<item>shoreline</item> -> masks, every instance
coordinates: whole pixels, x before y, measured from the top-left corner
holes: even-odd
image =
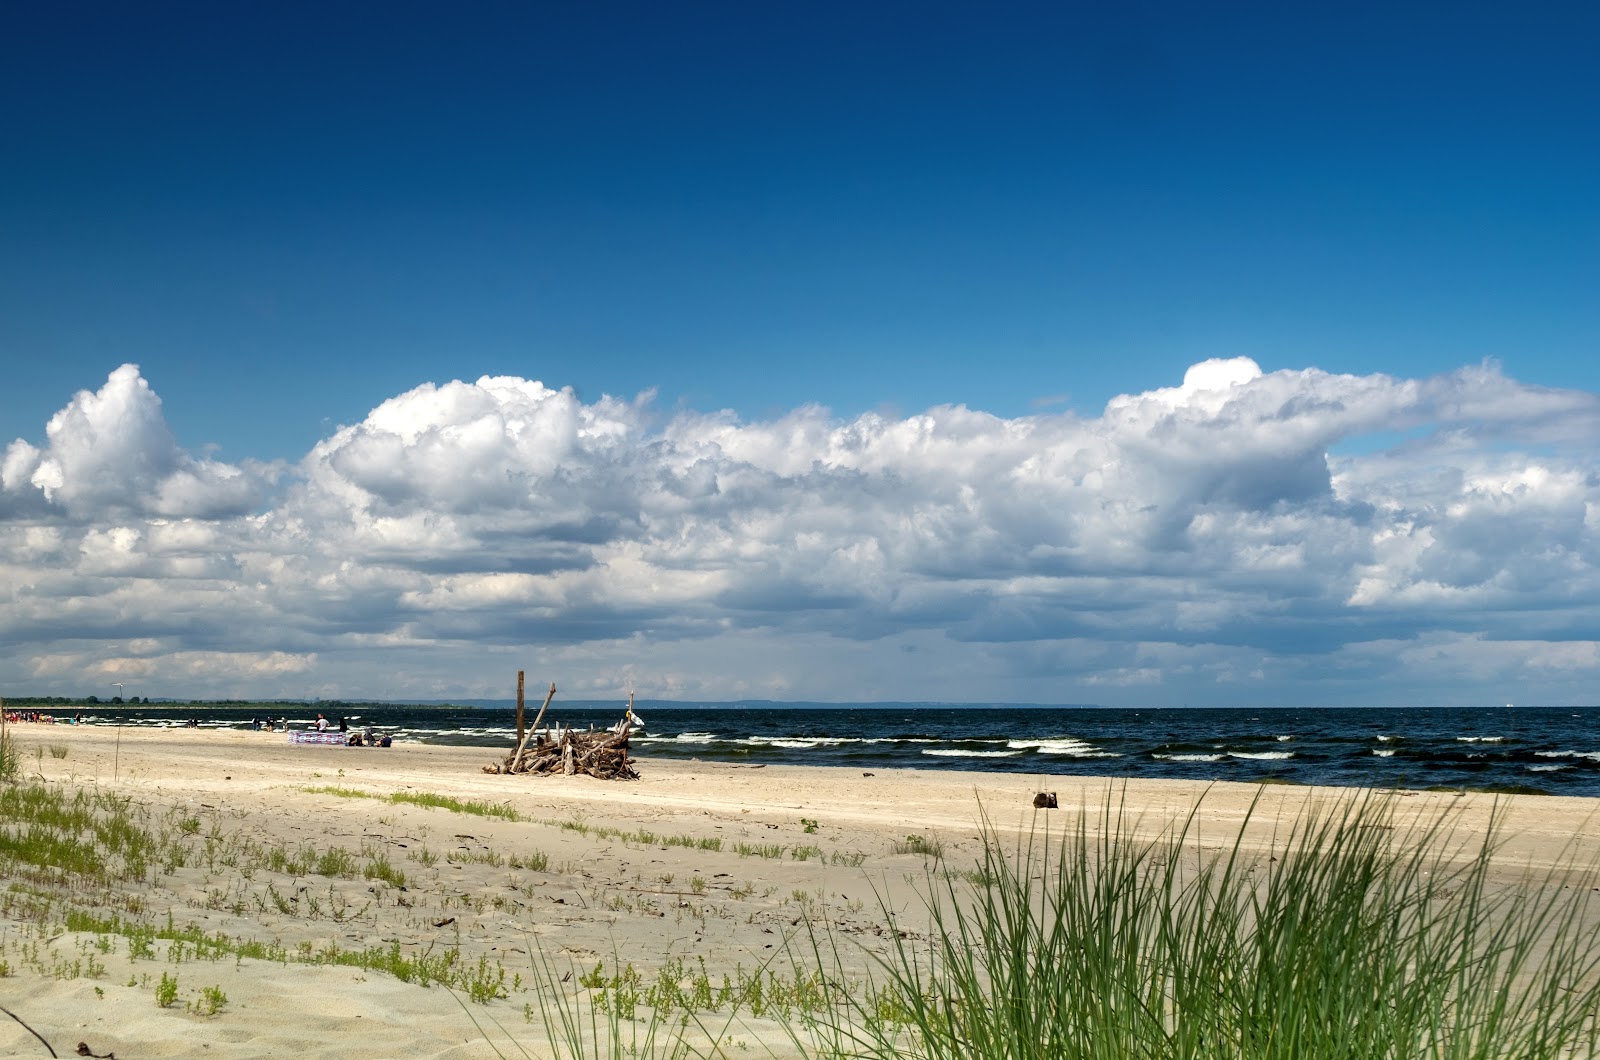
[[[482,961],[528,980],[539,959],[580,971],[634,967],[651,974],[670,958],[720,974],[752,969],[782,953],[784,940],[816,927],[862,943],[861,967],[886,932],[885,910],[914,919],[929,868],[970,869],[981,855],[983,823],[1008,844],[1043,826],[1055,834],[1120,805],[1137,835],[1154,837],[1194,813],[1193,844],[1211,852],[1240,839],[1247,852],[1266,853],[1313,809],[1370,796],[1361,789],[1036,774],[716,763],[636,757],[641,780],[492,775],[481,768],[504,754],[488,748],[398,743],[390,748],[291,745],[280,732],[11,725],[22,776],[117,797],[173,832],[190,859],[148,887],[136,918],[317,952],[395,947],[408,954],[457,950],[464,964]],[[29,943],[70,962],[94,946],[93,932],[59,933],[42,943],[37,922],[13,914],[0,922],[6,1003],[61,1051],[83,1040],[94,1052],[133,1056],[182,1055],[204,1043],[209,1056],[243,1058],[293,1050],[309,1056],[469,1057],[518,1054],[507,1042],[540,1038],[524,1017],[525,992],[466,1008],[449,992],[350,967],[250,959],[181,963],[102,953],[103,975],[53,978],[21,957]],[[1382,792],[1403,830],[1405,820],[1448,822],[1446,841],[1469,849],[1499,817],[1495,877],[1508,887],[1562,863],[1600,863],[1600,800],[1576,797]],[[274,871],[253,852],[334,849],[404,874],[404,888],[367,876]],[[516,819],[460,813],[415,801],[430,797],[509,808]],[[39,1044],[17,1024],[3,1021],[0,1048],[25,1055]],[[180,1006],[157,1007],[149,978],[175,974]],[[213,983],[229,1000],[210,1016],[188,1010]],[[775,1030],[756,1025],[745,1036],[783,1054]],[[508,1036],[492,1047],[473,1019],[499,1022]],[[1038,792],[1055,792],[1060,808],[1036,812],[1031,803]]]
[[[930,708],[840,710],[802,704],[752,710],[650,708],[652,728],[635,737],[634,750],[651,758],[753,763],[1020,773],[1067,773],[1122,778],[1453,790],[1600,797],[1600,744],[1595,743],[1600,708],[1435,709],[1303,708],[1145,711]],[[496,748],[514,740],[509,712],[501,710],[417,708],[394,704],[356,713],[352,726],[370,725],[405,742]],[[579,729],[611,727],[621,714],[567,702],[550,719]],[[259,708],[238,707],[199,712],[199,727],[248,729]],[[181,728],[194,712],[138,709],[118,725]],[[295,720],[309,729],[314,710]]]

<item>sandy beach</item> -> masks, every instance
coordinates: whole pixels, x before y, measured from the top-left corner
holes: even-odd
[[[1080,807],[1097,816],[1112,798],[1151,836],[1200,807],[1191,836],[1220,850],[1244,831],[1247,850],[1267,852],[1308,808],[1351,797],[1347,790],[1004,774],[740,766],[640,759],[640,781],[490,775],[481,769],[503,751],[401,744],[387,749],[289,745],[281,733],[22,724],[10,727],[24,775],[125,800],[187,853],[182,864],[153,868],[142,881],[101,890],[12,878],[0,931],[0,999],[26,1025],[0,1017],[0,1056],[73,1055],[82,1042],[92,1054],[133,1057],[468,1057],[545,1055],[535,982],[540,964],[576,981],[633,967],[648,978],[673,959],[713,979],[786,969],[785,945],[820,930],[841,944],[847,966],[866,969],[893,929],[916,931],[920,888],[931,868],[969,869],[980,855],[983,820],[1004,838],[1076,825]],[[1393,792],[1398,814],[1450,821],[1450,840],[1468,848],[1501,815],[1497,876],[1509,888],[1565,860],[1590,865],[1600,853],[1600,826],[1592,799]],[[287,958],[173,954],[166,940],[136,955],[125,938],[64,929],[64,911],[73,909],[278,946]],[[404,982],[385,972],[298,959],[330,950],[393,950],[404,955],[455,953],[494,997],[481,1005],[461,990]],[[787,1040],[769,1021],[742,1019],[726,1028],[727,1055],[785,1055]],[[483,816],[425,804],[429,797],[507,807],[515,816]],[[307,868],[332,850],[347,852],[341,872]],[[1055,792],[1059,809],[1035,810],[1038,792]],[[156,1002],[167,977],[177,980],[165,1006]]]

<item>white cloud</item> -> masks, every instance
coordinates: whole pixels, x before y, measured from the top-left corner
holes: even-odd
[[[47,422],[47,445],[41,449],[20,438],[11,444],[0,467],[0,503],[67,515],[75,520],[92,520],[108,513],[131,512],[140,514],[221,518],[247,512],[262,495],[259,477],[240,468],[188,455],[179,448],[165,424],[160,401],[134,364],[125,364],[113,372],[98,392],[81,391]]]
[[[1098,417],[1050,413],[1008,420],[956,405],[898,419],[872,414],[842,422],[809,405],[765,423],[691,412],[660,420],[647,400],[581,402],[572,392],[506,376],[414,388],[322,440],[276,488],[262,472],[195,459],[175,445],[154,392],[130,365],[50,419],[45,443],[13,441],[0,468],[0,630],[36,658],[142,667],[154,679],[205,684],[204,660],[216,660],[218,685],[276,673],[240,660],[298,660],[280,671],[331,695],[500,694],[506,673],[539,659],[585,671],[571,686],[649,671],[685,695],[787,694],[799,697],[1191,701],[1246,695],[1257,701],[1391,702],[1389,691],[1507,681],[1557,699],[1584,695],[1600,666],[1589,635],[1600,625],[1600,479],[1595,473],[1600,407],[1594,394],[1524,386],[1487,364],[1424,380],[1262,369],[1239,357],[1194,365],[1179,386],[1115,398]],[[0,677],[69,687],[71,674],[17,664]],[[129,637],[155,647],[129,655]]]

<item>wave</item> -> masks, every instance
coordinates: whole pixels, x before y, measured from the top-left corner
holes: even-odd
[[[1010,774],[1065,770],[1089,776],[1119,776],[1129,770],[1214,779],[1273,772],[1310,784],[1384,786],[1403,768],[1405,785],[1473,788],[1524,785],[1546,779],[1566,794],[1600,797],[1600,705],[1583,708],[1518,708],[1517,728],[1511,729],[1499,708],[1487,709],[1170,710],[1159,712],[1098,708],[1041,711],[1034,706],[893,704],[836,706],[821,704],[644,705],[640,708],[657,729],[632,734],[638,754],[648,760],[701,759],[782,764],[825,763],[864,768],[968,769]],[[249,730],[253,716],[288,717],[292,729],[309,728],[319,711],[360,728],[370,724],[407,743],[509,748],[516,740],[514,703],[424,705],[371,702],[283,703],[86,706],[78,723],[144,726],[175,736],[191,717],[203,728]],[[616,703],[589,701],[551,705],[550,712],[575,729],[609,727],[620,713]]]
[[[629,738],[634,742],[639,743],[666,744],[709,744],[717,741],[718,737],[716,733],[698,732],[685,732],[672,737],[658,736],[634,736]]]
[[[1070,738],[1057,739],[1011,740],[1006,744],[1009,748],[1019,750],[1032,750],[1041,754],[1057,754],[1080,758],[1094,758],[1123,757],[1120,753],[1100,750],[1087,741]]]
[[[940,743],[948,741],[932,738],[875,737],[848,737],[793,735],[778,736],[751,736],[730,740],[731,743],[753,746],[799,747],[861,745],[879,745]],[[999,740],[978,740],[973,742],[1001,743]]]

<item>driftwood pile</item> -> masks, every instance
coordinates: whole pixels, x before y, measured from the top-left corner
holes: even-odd
[[[542,732],[530,747],[527,740],[501,762],[485,764],[483,772],[501,774],[554,774],[571,775],[584,774],[602,779],[638,780],[640,775],[628,759],[628,728],[619,731],[605,730],[597,732],[563,731],[558,739]]]
[[[601,779],[638,780],[640,775],[628,759],[629,737],[633,722],[630,694],[630,711],[615,729],[584,732],[562,729],[555,735],[537,729],[557,691],[553,682],[531,730],[522,731],[523,674],[518,672],[518,726],[521,737],[516,748],[503,761],[487,763],[482,771],[493,774],[589,775]],[[528,740],[537,737],[530,748]]]

